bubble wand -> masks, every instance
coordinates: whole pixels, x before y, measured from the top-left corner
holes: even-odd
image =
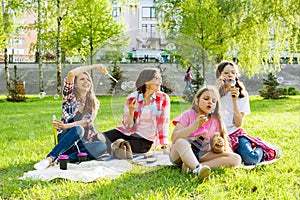
[[[108,73],[108,71],[105,71],[104,74],[108,76],[114,81],[117,83],[118,83],[118,79],[117,81],[113,76]]]
[[[54,144],[55,146],[58,142],[58,137],[56,128],[54,128]],[[56,120],[56,115],[53,115],[53,121]]]

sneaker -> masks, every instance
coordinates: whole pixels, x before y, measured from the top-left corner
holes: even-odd
[[[191,173],[193,171],[188,167],[187,167],[185,163],[183,163],[181,168],[181,172],[185,174],[187,173]]]
[[[194,170],[193,171],[198,178],[202,180],[202,179],[206,179],[209,180],[209,176],[211,171],[210,167],[205,165],[203,165],[199,167]]]
[[[40,170],[48,168],[50,165],[51,164],[48,158],[46,158],[42,160],[34,165],[34,168],[38,170]]]

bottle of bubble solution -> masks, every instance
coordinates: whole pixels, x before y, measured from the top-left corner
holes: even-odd
[[[235,87],[235,80],[229,80],[229,81],[231,84],[231,89],[234,89]],[[232,95],[232,97],[235,97],[235,95]]]
[[[56,128],[54,128],[54,144],[55,146],[58,142],[58,139],[57,132]],[[56,115],[53,115],[52,118],[53,121],[56,120]]]
[[[219,133],[217,132],[215,133],[214,134],[214,138],[213,141],[214,139],[214,144],[217,144],[219,136]]]

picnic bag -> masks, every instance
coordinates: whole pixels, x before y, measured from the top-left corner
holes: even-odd
[[[111,144],[111,156],[112,158],[123,159],[131,159],[133,158],[132,151],[130,144],[127,140],[126,142],[125,140],[120,138]]]

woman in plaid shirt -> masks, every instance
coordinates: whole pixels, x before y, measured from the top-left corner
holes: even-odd
[[[154,142],[154,148],[160,145],[166,154],[167,152],[166,147],[168,143],[169,122],[170,114],[170,101],[169,96],[165,93],[160,91],[160,86],[162,82],[160,71],[154,68],[148,68],[141,71],[137,78],[136,83],[137,91],[134,92],[128,95],[125,105],[124,112],[122,119],[122,125],[98,135],[99,140],[106,141],[109,153],[112,143],[118,139],[123,139],[129,142],[133,153],[144,153],[149,151]]]
[[[64,154],[69,155],[70,162],[78,162],[77,153],[78,153],[77,146],[81,152],[86,152],[90,160],[98,157],[106,151],[106,144],[101,141],[92,141],[95,134],[93,123],[99,108],[99,102],[96,98],[93,88],[93,83],[91,78],[87,71],[90,70],[96,70],[105,73],[107,72],[105,67],[101,65],[93,65],[89,66],[79,67],[68,72],[66,79],[64,81],[62,111],[62,120],[53,120],[53,126],[58,130],[58,143],[51,151],[46,158],[34,165],[34,169],[45,169],[58,158],[59,155]]]

